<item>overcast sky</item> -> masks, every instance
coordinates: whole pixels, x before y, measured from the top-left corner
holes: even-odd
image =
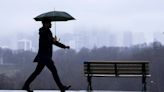
[[[164,30],[164,0],[1,0],[0,3],[0,21],[1,19],[0,25],[1,37],[5,36],[6,37],[10,35],[8,33],[15,35],[15,33],[21,33],[19,32],[31,34],[34,32],[36,32],[41,25],[41,23],[39,22],[34,21],[33,18],[42,13],[54,10],[65,11],[77,19],[74,21],[63,22],[57,23],[57,32],[63,33],[68,32],[72,32],[79,28],[92,29],[97,29],[95,28],[102,29],[120,31],[125,31],[140,32],[151,33],[159,31],[159,32],[163,32]]]

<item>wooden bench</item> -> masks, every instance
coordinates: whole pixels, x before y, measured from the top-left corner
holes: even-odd
[[[149,77],[150,77],[149,70],[149,62],[147,61],[88,61],[84,62],[84,73],[86,77],[87,75],[88,86],[88,90],[91,91],[92,89],[92,77],[113,77],[111,76],[116,77],[142,77],[142,91],[146,91],[147,90],[146,87],[146,78]]]

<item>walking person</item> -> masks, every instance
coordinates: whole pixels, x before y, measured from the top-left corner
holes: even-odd
[[[38,63],[35,70],[26,81],[25,84],[24,84],[22,89],[25,90],[30,91],[30,85],[35,78],[39,75],[45,66],[50,70],[57,85],[61,91],[61,92],[65,92],[65,90],[67,90],[71,87],[70,85],[68,86],[63,85],[62,82],[61,82],[59,77],[55,66],[53,62],[52,57],[53,45],[55,45],[61,48],[65,49],[69,49],[70,47],[65,45],[61,43],[57,40],[57,37],[53,37],[52,34],[51,30],[50,32],[51,25],[51,21],[47,20],[43,20],[42,22],[43,26],[39,29],[39,48],[38,53],[34,60],[34,62],[37,62]]]

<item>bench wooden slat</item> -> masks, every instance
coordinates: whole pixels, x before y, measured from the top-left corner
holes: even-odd
[[[93,62],[94,61],[90,62],[84,62],[84,73],[86,77],[87,75],[88,85],[89,89],[92,90],[91,79],[91,77],[104,77],[108,76],[109,77],[142,77],[142,81],[143,87],[142,85],[142,90],[146,91],[146,77],[150,77],[149,70],[149,62],[145,61],[138,61],[134,62],[133,60],[133,62],[127,61],[122,62],[120,61],[115,61],[117,62],[112,61],[108,62],[109,61],[99,61]]]
[[[116,68],[122,70],[126,69],[133,70],[133,69],[136,70],[142,70],[142,67],[118,67]],[[115,67],[90,67],[90,70],[95,69],[115,69]],[[150,69],[147,67],[144,68],[148,71]],[[87,70],[87,67],[85,67],[83,68]]]
[[[115,71],[93,71],[91,72],[85,72],[85,74],[116,74]],[[124,71],[120,71],[122,72],[118,72],[117,75],[126,74],[135,74],[142,75],[143,73],[139,71],[132,72]],[[145,73],[147,75],[150,73]]]
[[[97,74],[92,74],[92,76],[97,77],[126,77],[124,78],[129,77],[142,77],[142,75],[131,75],[133,74],[125,75],[117,75],[117,76],[113,74],[108,75],[110,74],[107,75],[103,74],[105,75],[101,74],[103,75]],[[146,75],[146,77],[150,77],[152,75]],[[87,75],[88,74],[84,75],[87,76]]]
[[[145,74],[148,75],[149,75],[149,68],[148,63],[147,61],[129,62],[109,62],[105,61],[101,62],[96,61],[98,62],[84,62],[84,70],[85,72],[83,73],[88,74],[88,73],[95,74],[93,73],[97,74],[109,75],[107,74],[123,75],[125,74],[126,75],[130,74],[135,75],[133,74],[138,75],[136,74],[140,75],[143,75],[143,70],[145,70]],[[144,67],[145,69],[142,68]]]

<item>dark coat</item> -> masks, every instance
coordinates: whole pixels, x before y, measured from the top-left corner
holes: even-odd
[[[52,56],[53,48],[53,44],[57,46],[62,48],[66,48],[66,46],[57,41],[55,42],[53,42],[53,37],[51,32],[50,29],[47,29],[42,27],[42,28],[39,29],[39,48],[38,53],[34,60],[34,62],[44,63],[44,64],[52,61]]]

